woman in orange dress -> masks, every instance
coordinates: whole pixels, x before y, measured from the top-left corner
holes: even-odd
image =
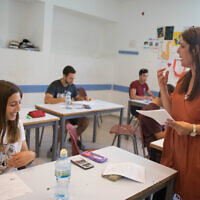
[[[178,175],[175,187],[175,193],[183,200],[200,200],[200,27],[196,28],[192,27],[182,33],[181,44],[177,51],[180,57],[182,66],[189,68],[189,71],[183,73],[178,82],[174,92],[171,96],[169,96],[166,89],[166,85],[168,80],[168,71],[164,74],[165,69],[164,68],[158,71],[157,75],[160,88],[162,101],[165,109],[170,113],[174,120],[168,120],[161,162],[162,164],[175,169],[178,171]]]

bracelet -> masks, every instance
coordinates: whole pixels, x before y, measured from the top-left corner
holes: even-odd
[[[193,124],[193,130],[190,134],[190,136],[194,137],[195,136],[197,135],[196,126],[197,125]]]

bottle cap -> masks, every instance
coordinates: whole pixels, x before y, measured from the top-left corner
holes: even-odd
[[[67,156],[67,150],[65,149],[61,149],[60,154],[62,156]]]

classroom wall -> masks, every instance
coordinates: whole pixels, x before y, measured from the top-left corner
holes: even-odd
[[[83,5],[82,1],[55,1],[51,0],[45,1],[27,0],[0,0],[0,35],[0,79],[4,79],[12,81],[19,85],[47,85],[53,81],[62,77],[62,71],[64,67],[69,64],[75,67],[77,71],[76,79],[75,83],[80,85],[85,84],[102,86],[106,84],[113,85],[113,61],[112,57],[114,44],[112,35],[107,33],[112,33],[117,19],[116,5],[116,1],[112,0],[105,4],[105,1],[97,1],[85,0]],[[21,40],[24,38],[30,39],[35,45],[40,47],[41,52],[35,52],[20,50],[16,50],[4,48],[10,39]],[[36,104],[43,103],[44,93],[39,93],[24,93],[23,104],[24,107]],[[108,101],[112,101],[112,96],[110,90],[90,90],[87,94],[94,98],[103,99]]]
[[[138,73],[139,69],[144,67],[149,69],[149,74],[148,83],[151,90],[159,91],[157,82],[156,73],[158,67],[157,63],[158,57],[157,51],[149,50],[145,50],[143,47],[143,43],[150,38],[156,38],[156,28],[160,26],[175,25],[175,31],[182,31],[185,27],[189,27],[193,25],[198,26],[200,23],[200,13],[199,11],[200,7],[200,3],[198,0],[194,0],[190,1],[186,0],[181,1],[177,0],[167,0],[163,1],[155,0],[147,1],[149,0],[128,0],[126,1],[121,1],[121,13],[120,20],[118,28],[118,49],[134,51],[138,51],[140,55],[128,55],[118,54],[115,59],[114,70],[114,83],[118,85],[127,86],[131,83],[130,82],[138,78]],[[116,91],[113,97],[116,103],[127,105],[127,93]],[[140,15],[144,10],[144,16]]]
[[[157,0],[83,0],[62,0],[28,0],[0,0],[0,79],[6,79],[14,82],[20,85],[47,85],[52,81],[61,77],[63,67],[68,64],[73,65],[77,71],[76,84],[110,84],[117,90],[98,90],[88,91],[89,96],[96,98],[118,103],[127,106],[127,101],[128,97],[127,88],[131,81],[138,78],[138,72],[141,67],[145,67],[149,69],[149,76],[148,83],[151,90],[158,91],[158,87],[156,78],[157,64],[157,52],[143,49],[143,44],[145,40],[156,37],[156,26],[175,25],[175,31],[193,25],[199,25],[200,12],[200,3],[196,0],[172,0],[161,1]],[[32,52],[20,50],[13,50],[5,48],[8,40],[13,39],[20,40],[25,37],[29,38],[33,43],[41,48],[41,52]],[[24,93],[23,106],[29,106],[43,102],[44,93]],[[118,50],[127,50],[138,52],[140,55],[133,55],[119,54]],[[144,16],[140,15],[144,10]]]

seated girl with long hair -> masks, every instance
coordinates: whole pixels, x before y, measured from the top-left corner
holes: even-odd
[[[35,159],[35,152],[29,151],[26,143],[25,138],[24,128],[22,123],[19,119],[19,114],[22,97],[22,93],[20,89],[14,84],[8,81],[0,80],[0,174],[6,172],[11,171],[16,168],[20,168],[25,166],[31,162]]]

